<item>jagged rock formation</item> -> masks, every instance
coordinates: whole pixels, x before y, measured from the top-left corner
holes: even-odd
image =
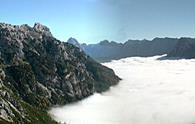
[[[120,79],[116,76],[112,70],[96,62],[79,49],[68,43],[62,42],[53,37],[50,31],[47,27],[37,23],[32,27],[25,25],[18,26],[2,23],[0,23],[0,123],[33,123],[54,123],[47,114],[46,111],[50,106],[58,104],[65,104],[82,99],[96,92],[101,92],[107,90],[112,85],[117,84]]]
[[[72,37],[68,39],[67,43],[71,44],[77,47],[82,51],[83,49],[79,42],[74,38],[73,39]]]
[[[123,43],[119,43],[112,41],[110,42],[106,40],[99,42],[101,43],[95,44],[88,44],[90,45],[85,44],[81,44],[81,48],[89,55],[95,59],[99,61],[109,61],[114,59],[118,59],[128,57],[138,56],[145,57],[157,55],[167,54],[171,51],[173,50],[173,49],[176,45],[178,39],[174,38],[156,38],[151,41],[149,40],[128,40],[127,42]]]
[[[195,39],[191,38],[180,38],[178,41],[177,45],[176,46],[167,56],[170,57],[175,57],[184,58],[188,59],[195,58]]]

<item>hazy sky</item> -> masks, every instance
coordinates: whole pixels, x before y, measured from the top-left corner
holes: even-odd
[[[56,38],[66,41],[69,37],[73,37],[77,39],[81,42],[92,43],[98,42],[105,39],[123,42],[128,39],[151,39],[155,37],[180,37],[184,36],[188,37],[195,37],[195,0],[1,0],[0,13],[0,22],[4,22],[14,24],[22,24],[26,23],[32,26],[35,22],[39,22],[48,26]]]

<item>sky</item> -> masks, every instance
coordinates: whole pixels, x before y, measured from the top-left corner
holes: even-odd
[[[49,27],[53,35],[58,39],[65,41],[71,37],[76,38],[79,42],[84,43],[96,43],[106,39],[111,41],[124,42],[129,39],[152,39],[156,37],[195,37],[195,18],[194,14],[195,10],[195,0],[1,0],[0,11],[0,22],[4,22],[17,25],[24,24],[28,24],[31,26],[33,26],[35,22],[39,22]]]

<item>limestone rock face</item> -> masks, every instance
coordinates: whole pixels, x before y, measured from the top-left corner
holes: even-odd
[[[16,26],[4,23],[0,23],[0,91],[0,122],[11,122],[15,121],[19,123],[55,123],[48,116],[45,111],[52,105],[62,105],[82,99],[96,92],[101,92],[107,90],[111,86],[117,84],[120,79],[116,76],[112,70],[96,62],[78,48],[68,43],[62,42],[53,37],[49,29],[46,26],[36,23],[33,28],[27,25]]]
[[[44,33],[48,36],[52,36],[52,35],[49,28],[39,23],[35,23],[33,29],[38,32]]]

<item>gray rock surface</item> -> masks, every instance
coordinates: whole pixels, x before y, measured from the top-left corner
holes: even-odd
[[[10,25],[11,24],[0,23],[0,91],[0,122],[4,122],[31,123],[55,123],[47,116],[46,110],[53,105],[62,105],[82,99],[96,92],[102,92],[106,90],[111,86],[117,84],[120,78],[116,76],[112,70],[96,62],[82,51],[78,48],[68,43],[62,42],[53,37],[49,29],[45,26],[39,23],[35,23],[34,27],[31,27],[25,24],[20,26]]]

